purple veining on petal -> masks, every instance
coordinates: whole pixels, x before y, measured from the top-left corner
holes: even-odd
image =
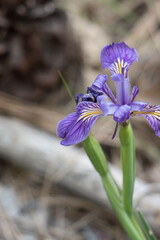
[[[137,86],[134,86],[132,90],[129,102],[133,102],[138,94],[139,92],[139,90]]]
[[[106,83],[107,79],[107,75],[99,74],[98,76],[92,85],[91,88],[97,91],[101,91],[108,96],[109,99],[114,103],[116,103],[116,99],[114,95],[107,84]]]
[[[135,61],[138,61],[138,56],[136,51],[135,48],[131,48],[128,46],[123,42],[119,43],[114,43],[111,45],[107,45],[102,49],[100,57],[101,62],[103,70],[104,68],[108,68],[112,73],[112,74],[119,73],[123,73],[122,71],[122,67],[126,74],[128,70],[130,65]],[[121,71],[119,68],[119,63],[121,66]]]
[[[160,137],[160,105],[148,105],[141,110],[143,111],[138,112],[136,111],[131,114],[131,116],[144,116],[148,121],[157,136]]]
[[[130,110],[131,108],[127,105],[121,105],[123,106],[119,106],[118,108],[114,113],[114,120],[119,123],[123,123],[124,122],[130,118]]]
[[[117,101],[114,95],[107,84],[105,83],[103,86],[103,91],[106,95],[112,102],[116,104],[117,102]]]
[[[88,102],[81,102],[77,105],[76,112],[73,113],[69,115],[58,123],[57,130],[57,136],[65,139],[61,141],[61,144],[66,146],[76,144],[84,140],[88,135],[94,123],[98,117],[103,115],[102,111],[98,103]]]
[[[104,91],[102,90],[103,88],[103,87],[107,80],[107,75],[99,74],[93,83],[91,87],[92,88],[97,91]]]
[[[150,115],[144,115],[144,116],[148,121],[152,128],[155,132],[155,133],[159,138],[160,136],[160,119],[157,119],[154,115],[148,114]]]
[[[76,121],[79,115],[75,112],[68,115],[68,116],[60,121],[57,126],[57,136],[61,138],[65,138],[65,137],[67,133],[70,129],[70,128],[73,123],[74,122]]]

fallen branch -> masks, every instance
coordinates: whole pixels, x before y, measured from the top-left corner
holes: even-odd
[[[56,127],[58,122],[65,117],[65,115],[50,108],[45,106],[43,106],[26,101],[23,100],[2,92],[0,92],[0,112],[4,115],[15,117],[23,120],[28,123],[40,128],[52,134],[56,134]],[[159,158],[160,150],[152,143],[151,138],[147,138],[147,129],[145,128],[146,135],[141,138],[137,137],[136,142],[136,149],[141,151],[145,156],[152,160],[156,162]],[[111,137],[106,139],[106,131],[114,127],[107,124],[109,123],[103,120],[105,119],[100,119],[99,124],[104,126],[100,129],[95,126],[96,132],[95,130],[94,134],[97,140],[102,144],[107,145],[113,147],[118,147],[119,145],[118,138],[111,142]],[[136,119],[145,124],[146,124],[145,119]],[[110,132],[111,136],[112,136],[113,132]],[[155,137],[153,133],[153,137]]]

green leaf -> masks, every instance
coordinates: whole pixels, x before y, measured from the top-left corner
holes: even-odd
[[[67,91],[71,99],[74,103],[76,106],[75,100],[68,85],[61,72],[59,70],[58,73]]]
[[[139,219],[143,227],[144,234],[145,234],[148,240],[157,240],[157,239],[151,229],[146,221],[143,216],[143,215],[139,209],[138,208],[137,212]]]

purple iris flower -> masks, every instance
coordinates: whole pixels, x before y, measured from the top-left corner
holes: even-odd
[[[76,112],[69,115],[58,123],[57,130],[57,136],[64,139],[61,142],[62,145],[71,145],[76,144],[82,141],[87,138],[92,127],[98,117],[110,115],[118,123],[123,123],[131,117],[136,115],[143,116],[146,118],[155,132],[156,135],[160,137],[160,105],[156,106],[152,106],[148,105],[148,103],[140,101],[134,101],[139,91],[137,86],[134,86],[131,92],[130,80],[129,82],[128,71],[130,66],[134,61],[138,61],[137,53],[135,49],[128,46],[123,42],[121,43],[114,43],[111,45],[107,45],[102,49],[100,57],[102,68],[108,68],[112,74],[111,78],[115,84],[116,94],[116,98],[107,84],[107,75],[98,75],[92,86],[88,88],[86,94],[78,94],[75,99],[76,103],[77,103]]]

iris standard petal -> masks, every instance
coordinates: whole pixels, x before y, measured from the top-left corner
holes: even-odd
[[[115,74],[111,76],[112,79],[115,83],[116,90],[117,104],[122,105],[128,104],[130,99],[130,83],[129,78],[125,78],[123,75],[118,73],[119,74]]]
[[[100,57],[101,62],[103,70],[104,68],[108,68],[112,73],[112,74],[119,73],[124,73],[124,75],[126,74],[128,70],[130,65],[135,61],[138,61],[138,57],[137,53],[135,49],[128,46],[123,42],[119,43],[114,43],[111,45],[107,45],[102,49]]]
[[[127,105],[121,105],[123,106],[119,106],[115,112],[114,115],[114,120],[119,123],[123,123],[124,122],[130,118],[130,112],[131,108]]]
[[[107,95],[108,98],[114,103],[116,103],[116,99],[114,95],[107,84],[106,83],[107,79],[107,75],[99,74],[98,76],[92,85],[91,88],[95,90],[95,91],[99,91],[100,93],[100,91]]]
[[[62,138],[64,138],[65,139],[61,141],[61,144],[66,146],[76,144],[82,141],[88,136],[91,129],[94,123],[98,117],[103,115],[103,113],[98,103],[88,102],[81,102],[77,105],[76,112],[74,113],[69,115],[64,119],[59,122],[57,129],[57,135]]]
[[[129,102],[133,102],[134,101],[136,97],[139,92],[139,90],[137,86],[134,86],[132,90]]]
[[[148,105],[141,110],[143,111],[135,111],[131,113],[131,116],[144,116],[148,121],[155,132],[155,133],[159,138],[160,136],[160,105]]]
[[[117,102],[117,101],[114,95],[107,84],[105,83],[103,86],[103,91],[112,102],[116,104]]]
[[[91,87],[93,89],[97,91],[104,91],[102,89],[104,85],[107,80],[107,75],[99,74],[93,83]]]

